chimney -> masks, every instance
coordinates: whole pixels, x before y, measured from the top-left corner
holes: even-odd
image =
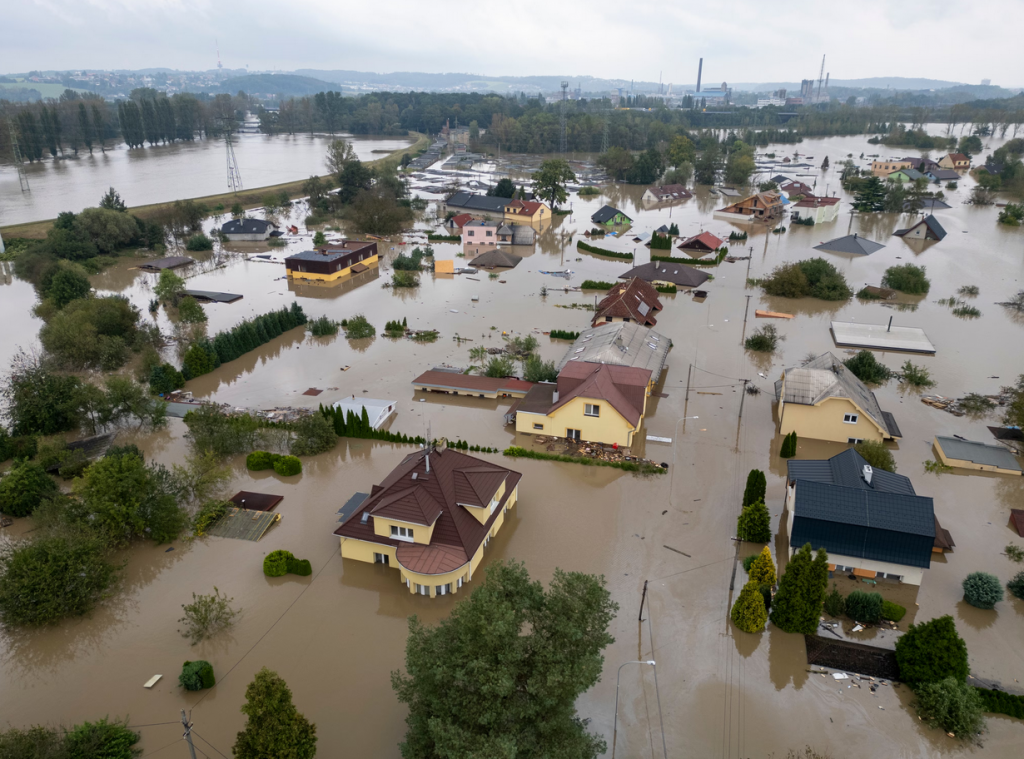
[[[425,456],[426,473],[429,474],[430,470],[429,457],[429,451]]]
[[[863,478],[868,485],[872,484],[873,468],[867,464],[863,466],[862,474]]]
[[[558,389],[553,392],[552,401],[553,405],[559,401],[559,394]]]

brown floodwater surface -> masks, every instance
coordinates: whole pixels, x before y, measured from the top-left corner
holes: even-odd
[[[673,442],[643,441],[634,451],[670,465],[667,474],[642,479],[612,470],[481,455],[524,472],[519,503],[484,559],[522,559],[533,576],[547,582],[556,568],[603,574],[619,608],[601,682],[577,704],[591,728],[612,741],[617,669],[638,658],[657,662],[657,689],[651,666],[626,665],[619,681],[617,756],[662,756],[661,727],[671,756],[736,758],[778,756],[807,743],[838,756],[1020,756],[1021,722],[992,716],[982,750],[970,749],[916,720],[906,687],[881,686],[876,694],[807,671],[803,640],[772,628],[756,636],[737,632],[728,613],[745,577],[737,561],[761,548],[731,541],[746,473],[755,466],[768,474],[768,503],[776,529],[782,514],[785,464],[780,458],[771,386],[783,367],[834,347],[828,330],[831,319],[923,327],[937,347],[937,355],[910,357],[929,370],[943,396],[995,392],[1024,372],[1024,324],[996,304],[1024,287],[1024,232],[996,224],[997,209],[962,205],[974,182],[966,178],[937,217],[949,233],[943,241],[916,248],[889,234],[911,220],[893,215],[851,216],[847,197],[836,222],[779,233],[712,220],[710,213],[725,202],[700,188],[695,199],[670,207],[644,208],[641,187],[613,186],[592,201],[573,197],[573,214],[555,220],[514,270],[438,277],[427,271],[414,291],[385,289],[399,244],[384,244],[380,269],[331,287],[290,283],[282,265],[245,260],[264,245],[220,247],[189,280],[189,287],[242,293],[235,304],[206,306],[211,334],[254,314],[298,301],[310,317],[366,315],[379,331],[393,318],[441,332],[433,345],[387,339],[314,338],[299,328],[187,385],[196,396],[243,407],[314,406],[354,395],[397,400],[391,431],[442,436],[498,448],[531,441],[501,424],[509,402],[419,394],[410,383],[420,372],[441,364],[469,366],[468,348],[500,346],[502,333],[537,333],[543,359],[557,360],[569,344],[538,334],[553,328],[578,331],[589,325],[590,311],[562,306],[593,304],[595,293],[565,292],[566,280],[538,272],[572,269],[570,286],[587,279],[614,280],[630,265],[575,251],[574,241],[591,225],[589,215],[610,199],[635,220],[629,233],[597,244],[648,260],[649,252],[631,236],[675,221],[684,235],[748,229],[751,237],[731,250],[752,260],[718,266],[703,303],[684,293],[663,296],[656,329],[674,342],[644,432]],[[320,756],[397,757],[405,713],[390,688],[389,673],[402,666],[408,615],[434,624],[465,596],[428,599],[408,594],[393,569],[341,560],[334,535],[338,509],[351,494],[379,482],[410,448],[375,442],[343,439],[334,451],[306,460],[298,478],[247,472],[241,457],[232,462],[235,488],[282,494],[281,521],[258,543],[216,538],[167,546],[138,545],[129,552],[123,591],[86,618],[37,631],[2,634],[0,710],[13,725],[130,714],[132,725],[174,721],[180,708],[191,709],[196,732],[227,755],[244,718],[239,711],[246,686],[260,666],[274,668],[288,681],[299,709],[318,725]],[[1017,537],[1008,525],[1009,508],[1024,508],[1024,477],[925,473],[935,435],[954,434],[989,442],[997,416],[961,419],[921,404],[918,393],[893,381],[876,390],[881,407],[893,412],[905,436],[894,450],[899,472],[912,478],[917,492],[934,498],[937,516],[955,539],[956,551],[934,559],[920,589],[881,584],[874,589],[909,608],[905,624],[951,613],[969,648],[972,673],[1021,689],[1024,667],[1020,644],[1024,603],[1011,597],[989,612],[963,605],[961,583],[967,573],[984,569],[1006,582],[1019,568],[1001,553]],[[908,261],[927,266],[932,291],[904,312],[876,303],[773,299],[744,284],[780,264],[819,255],[839,266],[854,289],[878,283],[886,267]],[[181,604],[217,585],[244,610],[233,630],[192,648],[176,631]],[[16,280],[0,288],[8,328],[0,336],[0,359],[35,339],[31,287]],[[92,279],[100,291],[122,293],[145,311],[154,279],[125,261]],[[804,140],[799,149],[833,165],[816,183],[838,190],[837,166],[848,153],[877,152],[861,137]],[[775,323],[785,340],[771,357],[746,352],[741,339],[759,325],[755,308],[793,312],[795,319]],[[184,423],[174,419],[167,430],[137,438],[151,459],[170,465],[185,456]],[[812,246],[853,230],[887,245],[872,256],[853,258],[812,251]],[[267,579],[260,569],[264,554],[280,547],[312,561],[313,576]],[[185,694],[175,680],[184,659],[211,660],[219,681],[214,690]],[[981,318],[963,321],[935,302],[966,284],[979,285]],[[144,749],[153,752],[180,737],[180,726],[142,727]],[[828,457],[845,446],[801,439],[799,458]],[[891,648],[895,635],[880,629],[854,633],[844,624],[842,635]],[[437,244],[436,257],[467,265],[458,245]],[[639,631],[637,615],[645,579],[650,603]],[[879,351],[878,358],[894,370],[908,357]],[[288,253],[311,244],[306,233],[274,253]],[[784,528],[771,546],[778,555],[788,550]],[[141,685],[157,672],[165,676],[151,692]],[[744,378],[763,392],[743,396]],[[837,577],[844,593],[856,585]]]

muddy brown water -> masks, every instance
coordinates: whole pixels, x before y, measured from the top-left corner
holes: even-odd
[[[960,205],[973,183],[967,178],[938,217],[950,235],[921,249],[888,235],[909,217],[850,217],[846,202],[837,222],[771,235],[758,225],[733,254],[752,254],[750,277],[762,276],[780,263],[820,254],[841,268],[854,289],[878,282],[886,266],[909,261],[926,265],[933,289],[912,312],[854,300],[841,304],[768,298],[745,286],[747,262],[720,265],[703,304],[684,294],[665,296],[656,329],[674,341],[658,398],[651,398],[645,433],[674,441],[643,443],[634,450],[671,466],[667,474],[646,480],[604,469],[495,458],[525,473],[519,504],[485,558],[523,560],[533,576],[547,581],[556,567],[603,574],[620,607],[600,684],[579,698],[579,713],[612,744],[617,670],[637,658],[657,661],[657,686],[650,666],[626,665],[619,681],[617,756],[662,756],[658,696],[670,756],[761,757],[809,744],[837,755],[924,757],[973,753],[915,718],[907,688],[853,689],[807,671],[803,638],[772,629],[755,636],[735,631],[728,609],[745,578],[735,561],[761,548],[731,542],[746,472],[755,466],[768,473],[768,500],[776,528],[782,513],[785,463],[779,458],[771,389],[783,367],[834,347],[828,331],[830,319],[923,326],[939,352],[911,359],[930,370],[942,395],[995,391],[1024,371],[1024,325],[995,304],[1024,286],[1024,235],[995,223],[996,209]],[[402,666],[408,615],[433,623],[445,617],[461,596],[428,600],[407,593],[394,570],[341,560],[333,531],[342,502],[382,479],[409,447],[343,439],[334,451],[306,461],[304,473],[293,480],[246,472],[239,458],[232,488],[280,493],[282,521],[259,543],[219,539],[131,549],[122,592],[87,618],[32,632],[4,633],[0,709],[10,724],[79,720],[128,713],[133,725],[173,721],[181,708],[191,709],[197,732],[226,755],[244,719],[238,710],[248,681],[265,664],[286,677],[299,708],[318,725],[320,755],[398,756],[404,713],[390,689],[389,672]],[[618,277],[629,265],[576,252],[570,233],[590,229],[589,214],[608,201],[635,217],[634,232],[676,221],[684,235],[706,229],[725,238],[734,226],[709,216],[723,202],[700,191],[695,199],[670,207],[643,209],[641,188],[622,186],[588,202],[573,197],[573,216],[557,218],[515,270],[464,276],[421,275],[420,288],[403,292],[381,288],[390,278],[390,244],[382,268],[335,287],[300,286],[283,279],[283,266],[244,260],[264,245],[229,246],[189,280],[190,287],[238,292],[246,296],[235,304],[207,306],[211,333],[247,316],[298,301],[311,316],[347,317],[364,312],[380,331],[386,320],[407,318],[410,327],[440,329],[438,343],[310,337],[298,329],[188,385],[195,396],[247,407],[327,404],[350,394],[398,400],[392,431],[440,435],[498,448],[531,441],[501,426],[508,401],[423,396],[409,382],[437,364],[468,365],[468,347],[500,345],[501,333],[582,329],[590,313],[560,306],[593,302],[593,293],[561,292],[566,282],[538,271],[572,269],[570,284]],[[937,515],[956,541],[956,551],[934,559],[920,589],[881,583],[876,589],[910,609],[900,626],[951,613],[968,645],[973,673],[1019,688],[1024,672],[1020,643],[1024,602],[1010,598],[987,612],[963,604],[960,583],[969,571],[988,570],[1005,582],[1020,568],[1000,553],[1008,542],[1021,542],[1008,525],[1009,508],[1024,508],[1024,477],[925,473],[934,435],[950,433],[988,442],[995,418],[958,418],[921,404],[918,393],[891,382],[876,391],[882,408],[893,411],[905,436],[893,453],[919,493],[934,497]],[[192,649],[176,631],[181,604],[216,585],[245,610],[234,630]],[[0,337],[4,357],[39,328],[25,313],[32,300],[31,288],[15,280],[0,289],[9,327]],[[744,352],[741,338],[759,324],[755,307],[795,313],[796,319],[775,324],[786,338],[774,356]],[[125,262],[93,279],[99,290],[124,293],[144,310],[154,278]],[[982,755],[1016,757],[1024,735],[1020,721],[991,716]],[[850,230],[881,241],[887,248],[857,259],[813,252],[811,246]],[[313,577],[266,579],[259,568],[264,554],[279,547],[311,560]],[[173,420],[168,429],[138,440],[152,459],[171,464],[186,454],[182,422]],[[176,683],[182,660],[208,658],[219,677],[215,690],[185,694]],[[836,165],[848,153],[877,152],[858,137],[804,141],[799,150]],[[976,283],[981,318],[965,322],[934,302]],[[159,749],[181,737],[179,726],[142,727],[144,749]],[[854,633],[844,621],[843,637],[891,648],[896,634],[876,628]],[[802,439],[800,458],[830,457],[845,446]],[[539,335],[542,357],[557,360],[569,344]],[[645,579],[650,605],[639,632],[636,618]],[[627,237],[603,246],[650,255]],[[898,369],[906,355],[877,353],[888,366]],[[455,258],[458,245],[438,244],[437,258]],[[740,380],[749,378],[762,394],[743,397]],[[771,547],[778,556],[787,550],[784,527]],[[157,672],[165,677],[151,692],[141,685]],[[293,240],[285,252],[309,246],[309,236]],[[689,364],[695,364],[688,403],[685,392]],[[845,593],[857,586],[846,578],[835,579]],[[310,386],[325,390],[317,398],[300,395]],[[839,185],[831,170],[817,184]]]

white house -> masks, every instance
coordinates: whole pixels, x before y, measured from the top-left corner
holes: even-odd
[[[277,226],[269,221],[258,219],[243,218],[228,221],[221,228],[221,234],[231,241],[263,241],[268,239]]]
[[[379,429],[396,411],[396,401],[365,398],[358,398],[354,395],[333,404],[334,408],[341,410],[347,416],[349,411],[360,417],[365,407],[371,427],[375,430]]]
[[[811,218],[815,224],[834,221],[838,216],[840,200],[838,197],[812,197],[804,198],[793,204],[791,214],[794,218],[798,217],[802,219]]]

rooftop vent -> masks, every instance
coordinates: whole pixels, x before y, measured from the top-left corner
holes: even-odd
[[[365,511],[362,513],[361,520],[361,524],[366,524],[368,523],[368,519],[370,515],[369,511]]]
[[[411,476],[412,481],[413,480],[415,480],[418,478],[418,474],[417,472],[413,472]]]
[[[552,398],[552,402],[556,404],[559,400],[559,393],[556,389],[553,393]]]
[[[873,468],[869,465],[864,465],[862,470],[862,474],[863,478],[868,485],[872,484]]]

